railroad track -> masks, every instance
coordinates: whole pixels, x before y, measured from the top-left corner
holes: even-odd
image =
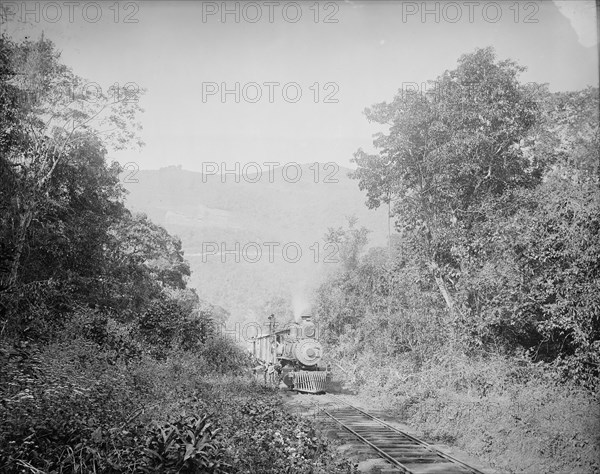
[[[438,450],[424,442],[410,435],[399,430],[382,420],[354,406],[334,395],[328,394],[323,396],[325,403],[319,405],[318,415],[321,419],[342,428],[372,449],[392,466],[391,472],[422,474],[442,473],[447,474],[483,474],[482,472]]]

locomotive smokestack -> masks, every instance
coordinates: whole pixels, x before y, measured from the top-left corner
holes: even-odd
[[[310,312],[306,311],[301,314],[301,320],[307,322],[312,320],[312,315]]]
[[[292,298],[292,304],[294,316],[295,323],[301,323],[302,319],[302,315],[305,313],[309,313],[310,304],[309,300],[306,296],[304,290],[299,290],[295,292]]]

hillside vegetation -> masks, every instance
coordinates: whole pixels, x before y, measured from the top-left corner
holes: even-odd
[[[225,308],[231,313],[231,321],[255,321],[263,306],[279,296],[290,300],[297,295],[305,295],[315,288],[320,276],[332,267],[339,258],[332,250],[323,248],[322,238],[329,226],[344,225],[345,216],[354,215],[372,230],[370,238],[373,245],[384,245],[387,239],[387,209],[370,210],[364,206],[362,194],[348,174],[350,170],[321,163],[298,165],[302,176],[297,182],[285,181],[281,167],[274,168],[271,177],[267,167],[262,167],[262,178],[254,183],[255,175],[205,175],[172,167],[151,171],[142,169],[133,176],[139,182],[124,182],[129,193],[125,200],[129,208],[145,213],[172,233],[180,237],[192,270],[190,286],[197,288],[200,297]],[[286,261],[282,253],[283,246],[289,243],[298,244],[303,256],[298,262]],[[263,254],[252,261],[253,254],[244,254],[243,247],[257,243]],[[235,253],[227,255],[203,255],[213,244]],[[264,242],[275,242],[272,261]],[[235,259],[236,243],[240,248]],[[286,160],[278,159],[283,166]]]
[[[215,320],[223,320],[227,313],[199,298],[187,284],[191,269],[183,256],[181,241],[143,214],[132,214],[124,205],[124,190],[119,181],[122,170],[118,163],[106,163],[107,151],[137,144],[139,104],[101,95],[92,98],[84,94],[84,81],[62,64],[52,43],[44,39],[15,43],[4,35],[0,36],[0,362],[0,473],[246,473],[317,472],[322,474],[355,472],[353,466],[335,457],[328,444],[318,439],[310,423],[285,413],[273,391],[257,385],[245,371],[250,362],[245,352],[215,329]]]
[[[343,246],[343,262],[317,291],[316,309],[327,349],[340,371],[365,394],[376,396],[390,410],[434,438],[454,442],[507,472],[599,472],[600,408],[598,403],[600,348],[600,228],[598,89],[550,94],[544,85],[521,84],[517,76],[525,69],[510,60],[499,61],[489,47],[461,57],[455,70],[446,71],[435,80],[439,95],[399,94],[390,102],[377,104],[365,111],[368,120],[389,126],[389,131],[375,138],[376,155],[357,150],[355,179],[366,194],[369,208],[391,203],[398,232],[391,249],[365,249],[368,232],[352,220],[345,228],[332,229],[326,238]]]
[[[0,472],[44,473],[307,472],[330,474],[355,471],[355,467],[335,456],[329,444],[317,438],[311,424],[283,412],[273,390],[258,386],[247,374],[248,356],[215,326],[229,315],[220,305],[237,295],[229,310],[277,314],[280,321],[293,317],[293,280],[315,285],[312,265],[210,264],[197,255],[205,241],[294,240],[305,245],[322,240],[336,247],[339,263],[331,265],[315,292],[314,309],[329,359],[351,384],[432,438],[456,444],[507,472],[599,472],[600,437],[599,382],[600,346],[600,229],[598,89],[550,94],[545,86],[519,83],[522,67],[510,60],[499,61],[489,47],[462,56],[456,68],[436,78],[438,95],[399,94],[389,103],[377,104],[366,110],[367,119],[390,128],[375,138],[376,155],[357,150],[354,182],[340,176],[340,193],[334,200],[324,183],[274,183],[272,189],[242,182],[234,193],[217,181],[205,188],[201,176],[175,169],[139,174],[140,199],[148,199],[149,216],[126,209],[121,166],[106,161],[109,151],[139,145],[139,105],[117,95],[88,97],[83,80],[63,65],[50,40],[16,42],[0,37]],[[397,232],[388,248],[366,248],[370,235],[378,245],[384,232],[355,211],[353,185],[366,192],[367,208],[392,209]],[[182,231],[183,242],[151,219]],[[194,255],[192,265],[184,259],[183,246]],[[342,226],[346,214],[359,216]]]

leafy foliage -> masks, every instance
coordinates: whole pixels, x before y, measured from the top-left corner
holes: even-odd
[[[215,440],[218,430],[211,429],[211,425],[206,416],[200,418],[192,416],[153,430],[147,442],[146,452],[151,459],[151,467],[142,468],[144,472],[185,473],[204,472],[211,473],[226,472],[222,469],[227,466],[220,459],[223,455],[220,445]]]
[[[226,405],[239,385],[214,397],[207,380],[242,372],[248,363],[247,354],[230,339],[218,334],[214,321],[228,317],[225,311],[200,300],[195,292],[186,287],[190,269],[183,256],[181,241],[143,215],[132,215],[123,205],[124,192],[119,183],[120,165],[106,163],[107,150],[136,144],[138,103],[113,102],[106,96],[91,98],[75,93],[84,82],[61,63],[52,43],[44,39],[17,44],[2,35],[0,41],[0,170],[3,186],[0,190],[0,366],[0,472],[126,473],[231,472],[231,453],[242,453],[250,459],[234,458],[238,469],[262,465],[262,460],[242,451],[243,439],[232,442],[221,433],[238,426],[237,422],[216,410],[225,406],[233,413],[238,405]],[[323,468],[318,472],[339,472],[328,467],[338,462],[323,444],[305,437],[293,438],[294,446],[311,457],[295,459],[282,446],[271,458],[281,470],[271,472],[305,472],[311,462]],[[284,413],[273,408],[271,422],[275,426]],[[253,421],[241,422],[248,430]],[[286,430],[296,422],[287,421]],[[225,417],[231,426],[220,422]],[[249,395],[246,405],[254,403]]]
[[[124,212],[119,198],[123,191],[118,184],[118,164],[107,168],[104,162],[107,147],[121,148],[131,142],[139,128],[135,121],[139,106],[135,103],[124,103],[102,96],[91,102],[85,95],[72,95],[72,91],[84,90],[84,81],[59,62],[59,55],[51,42],[43,39],[15,44],[3,35],[0,41],[0,55],[2,76],[0,96],[9,109],[1,118],[0,131],[2,151],[0,168],[3,184],[2,194],[3,214],[0,231],[8,250],[0,285],[9,289],[35,278],[27,270],[37,275],[39,270],[75,271],[83,274],[85,257],[93,257],[92,263],[98,263],[106,222]],[[38,249],[31,264],[23,261],[33,249]],[[66,248],[71,244],[80,251],[72,256]],[[88,265],[87,269],[96,269],[98,265]],[[38,263],[49,259],[45,267]],[[90,245],[90,240],[97,241],[97,245]],[[67,264],[56,268],[58,262]],[[40,280],[51,276],[42,274]]]
[[[581,472],[598,470],[598,397],[600,357],[599,198],[598,89],[550,94],[544,85],[521,85],[517,74],[525,70],[512,61],[496,61],[493,50],[486,48],[460,57],[457,68],[437,77],[434,97],[400,92],[391,103],[376,104],[365,112],[369,120],[389,126],[389,132],[375,136],[376,155],[359,150],[354,156],[358,167],[354,174],[371,208],[389,203],[398,231],[387,249],[373,249],[329,275],[317,292],[316,306],[329,356],[349,382],[434,438],[460,445],[508,471]],[[351,229],[337,231],[338,241],[352,242]]]
[[[580,92],[550,94],[544,86],[520,85],[517,75],[526,69],[509,60],[497,61],[491,47],[461,56],[456,69],[442,73],[435,81],[434,97],[401,91],[391,103],[378,104],[366,110],[367,119],[389,126],[389,133],[377,135],[374,144],[379,154],[370,155],[360,150],[354,155],[358,167],[353,175],[366,192],[369,208],[392,202],[398,235],[394,264],[384,264],[402,280],[420,281],[420,295],[436,287],[447,309],[441,322],[447,334],[447,342],[468,351],[492,348],[513,351],[522,347],[543,360],[575,357],[581,361],[578,378],[598,377],[597,354],[599,302],[596,297],[599,287],[597,255],[598,199],[598,90],[590,88]],[[371,318],[381,321],[378,326],[386,333],[390,321],[406,321],[406,292],[392,296],[382,308],[361,308],[356,300],[348,305],[349,314],[337,309],[341,319],[353,330]],[[371,272],[354,278],[328,282],[322,300],[346,298],[373,277]],[[427,302],[426,307],[439,312],[438,303]]]
[[[295,473],[310,472],[327,474],[356,472],[347,461],[336,459],[327,442],[320,438],[307,420],[284,412],[279,403],[270,398],[264,396],[251,400],[240,400],[226,410],[236,423],[228,423],[227,437],[230,441],[228,456],[234,472],[250,474],[256,472],[271,474],[286,472]]]
[[[17,348],[1,346],[0,360],[7,369],[0,374],[0,420],[5,428],[0,433],[0,472],[14,472],[23,468],[72,473],[82,472],[141,473],[185,472],[289,472],[352,473],[354,468],[337,457],[326,442],[318,438],[309,422],[286,413],[273,390],[258,386],[253,380],[232,376],[231,369],[211,365],[202,354],[172,349],[162,361],[144,354],[127,362],[117,357],[109,347],[74,335],[81,330],[81,325],[72,325],[72,333],[63,335],[63,339],[41,348],[25,346]],[[243,352],[230,342],[228,353],[235,361]],[[205,354],[213,353],[208,345]],[[230,375],[217,375],[228,370]],[[108,333],[117,332],[113,326]]]

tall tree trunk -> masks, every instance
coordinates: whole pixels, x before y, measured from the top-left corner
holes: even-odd
[[[449,337],[451,346],[453,347],[456,340],[456,334],[454,324],[457,318],[455,303],[452,296],[449,291],[436,262],[430,259],[429,266],[439,290],[443,297],[450,314],[450,323],[449,330],[450,332]]]
[[[452,315],[454,318],[454,302],[452,297],[449,293],[446,285],[442,277],[434,274],[434,278],[439,289],[446,303],[446,304]]]
[[[33,148],[33,153],[39,155],[39,159],[42,163],[38,176],[31,185],[29,193],[24,192],[20,199],[23,205],[19,205],[19,197],[17,197],[17,208],[20,215],[19,222],[15,237],[14,244],[15,249],[11,263],[10,270],[7,278],[2,282],[5,288],[12,288],[17,282],[22,254],[26,243],[28,231],[33,218],[37,211],[37,205],[41,196],[45,193],[47,198],[50,180],[57,165],[62,156],[62,150],[53,159],[50,155],[51,150],[50,146],[43,149],[36,143]]]
[[[15,250],[12,259],[9,272],[7,277],[3,283],[3,287],[8,289],[13,287],[17,282],[21,258],[25,245],[27,237],[27,233],[33,217],[33,207],[30,203],[25,209],[19,220],[19,223],[15,238],[15,244],[14,242]]]

